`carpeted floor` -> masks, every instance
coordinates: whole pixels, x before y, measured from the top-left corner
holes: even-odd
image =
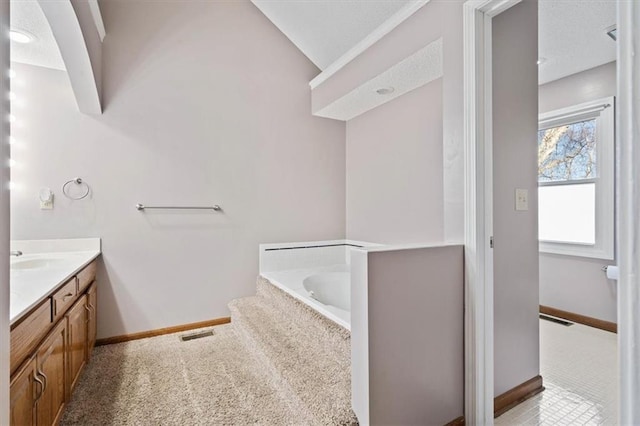
[[[349,344],[350,337],[348,332],[278,290],[274,293],[269,283],[259,282],[259,295],[231,302],[232,323],[212,328],[214,336],[184,342],[175,334],[107,346],[97,347],[65,411],[61,425],[315,425],[358,424],[351,409]]]

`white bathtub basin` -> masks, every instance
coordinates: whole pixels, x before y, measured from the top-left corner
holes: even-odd
[[[260,274],[274,285],[343,327],[350,331],[350,292],[350,270],[348,264],[338,264],[330,266],[310,269],[287,270],[261,273]]]
[[[303,280],[303,287],[309,292],[309,296],[318,301],[326,305],[334,306],[343,310],[350,311],[351,304],[350,297],[350,272],[325,272],[309,276]]]

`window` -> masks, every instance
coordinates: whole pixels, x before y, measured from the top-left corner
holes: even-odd
[[[552,253],[608,259],[613,259],[614,249],[614,98],[611,97],[540,115],[538,138],[539,231],[540,251]]]

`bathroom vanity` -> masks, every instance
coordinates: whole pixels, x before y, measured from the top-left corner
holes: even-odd
[[[35,246],[27,244],[23,255],[11,260],[11,304],[10,363],[11,376],[10,393],[10,413],[11,425],[52,425],[57,424],[85,365],[89,360],[96,341],[97,286],[95,281],[97,261],[100,251],[98,238],[96,247],[86,250],[86,245],[66,245],[67,251],[55,251],[34,253],[27,250]],[[72,251],[79,247],[84,250]]]

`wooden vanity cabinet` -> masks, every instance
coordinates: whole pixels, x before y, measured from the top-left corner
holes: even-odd
[[[77,278],[75,277],[68,281],[52,295],[53,316],[54,322],[61,318],[74,302],[78,293],[77,292]]]
[[[36,378],[36,362],[35,357],[24,364],[21,370],[16,373],[12,379],[10,385],[10,425],[31,426],[36,425],[36,414],[35,403],[37,396],[42,390],[43,382],[38,378]]]
[[[66,357],[68,340],[67,337],[67,325],[65,321],[61,321],[40,346],[37,352],[36,361],[36,375],[43,381],[43,388],[36,401],[36,424],[49,426],[58,423],[67,399],[66,396],[66,382],[67,366]]]
[[[88,312],[88,319],[87,328],[88,334],[87,341],[87,362],[89,362],[97,339],[97,286],[95,282],[93,282],[87,291],[87,303],[86,307]]]
[[[59,423],[65,406],[88,360],[96,340],[96,317],[97,293],[95,281],[95,261],[88,265],[74,277],[50,293],[47,299],[18,321],[11,329],[11,347],[10,422],[11,426],[29,426],[34,425],[51,426]],[[81,288],[79,276],[83,279]]]
[[[67,320],[69,339],[68,337],[69,347],[67,352],[68,356],[68,364],[69,370],[68,381],[69,385],[67,390],[69,399],[76,385],[83,367],[85,366],[87,360],[88,328],[88,299],[87,295],[83,295],[72,307],[65,316]]]
[[[97,268],[97,262],[93,262],[88,265],[81,271],[77,274],[78,288],[77,292],[79,294],[83,293],[88,286],[94,282],[96,276]]]
[[[52,325],[52,318],[51,299],[46,299],[34,309],[21,321],[11,328],[10,337],[10,370],[12,374],[21,366],[22,362],[31,356],[35,350],[39,342],[45,337]]]

